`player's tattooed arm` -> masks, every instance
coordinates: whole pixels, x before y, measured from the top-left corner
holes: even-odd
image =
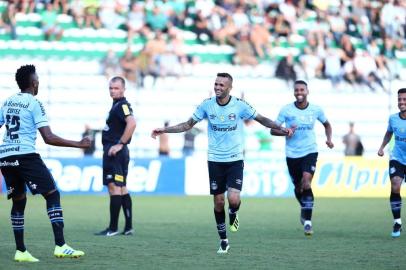
[[[178,133],[186,131],[191,129],[197,122],[192,118],[188,118],[190,119],[185,122],[183,122],[176,125],[167,127],[154,129],[152,132],[151,137],[155,139],[156,137],[164,133]]]

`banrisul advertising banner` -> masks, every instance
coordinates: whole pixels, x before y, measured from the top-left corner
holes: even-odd
[[[131,160],[129,166],[129,171],[127,179],[127,187],[130,192],[142,194],[155,194],[184,195],[184,176],[185,168],[183,159],[163,159],[141,159]],[[102,177],[103,173],[101,159],[87,158],[82,158],[78,159],[44,159],[44,161],[54,177],[58,187],[61,192],[90,193],[106,192],[106,187],[104,186]]]

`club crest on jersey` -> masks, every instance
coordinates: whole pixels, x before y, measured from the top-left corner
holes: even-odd
[[[228,115],[229,120],[234,121],[235,121],[236,117],[237,116],[233,113],[232,113]]]

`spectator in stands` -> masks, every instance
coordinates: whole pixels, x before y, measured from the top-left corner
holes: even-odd
[[[250,30],[250,41],[255,50],[255,54],[260,58],[263,59],[267,56],[271,54],[271,49],[270,34],[267,28],[261,23],[257,23],[253,24]]]
[[[102,74],[104,74],[108,79],[114,75],[118,73],[120,73],[120,64],[117,56],[115,52],[111,49],[109,49],[106,54],[106,55],[101,61],[101,68]]]
[[[157,65],[152,56],[152,54],[149,49],[145,46],[140,52],[137,57],[137,80],[136,80],[138,89],[139,88],[143,88],[145,87],[144,82],[146,76],[152,76],[153,80],[153,84],[152,87],[154,87],[156,83],[159,74],[158,73],[158,69]]]
[[[17,11],[17,12],[25,14],[34,13],[35,9],[35,6],[37,1],[35,0],[17,0],[16,2],[15,0]]]
[[[355,133],[354,128],[354,123],[350,121],[349,126],[349,132],[345,135],[343,137],[343,142],[345,146],[345,148],[344,152],[345,156],[362,156],[364,151],[364,149],[360,136]]]
[[[163,157],[165,156],[169,156],[170,151],[169,140],[169,135],[165,133],[159,137],[159,156]],[[164,126],[165,128],[169,126],[169,121],[165,121],[164,124]]]
[[[63,34],[63,30],[61,26],[59,25],[57,17],[58,17],[58,14],[53,5],[50,1],[46,4],[46,8],[41,14],[41,23],[43,31],[45,36],[45,40],[50,41],[53,36],[56,40],[60,40]]]
[[[76,25],[76,27],[81,28],[85,25],[85,19],[84,2],[81,0],[72,0],[70,3],[69,14],[72,16],[74,21]]]
[[[193,155],[195,148],[195,137],[203,131],[198,128],[194,127],[193,128],[189,130],[184,133],[184,143],[182,151],[184,156],[189,156]]]
[[[101,27],[101,23],[98,12],[99,12],[100,4],[100,0],[83,0],[84,11],[84,15],[85,27],[89,28],[92,27],[98,29]]]
[[[154,6],[152,10],[152,12],[147,12],[146,17],[146,23],[151,30],[154,31],[161,31],[165,32],[166,31],[168,26],[169,18],[161,9],[159,6]]]
[[[237,41],[235,47],[235,54],[233,60],[234,64],[239,65],[243,65],[254,66],[258,65],[258,61],[255,55],[255,52],[250,41],[250,37],[249,30],[248,26],[245,26],[241,31],[238,36]]]
[[[7,8],[1,13],[0,22],[0,29],[4,29],[5,32],[10,34],[10,38],[13,40],[17,39],[16,26],[16,17],[15,19],[16,13],[16,8],[14,3],[10,2],[7,6]]]
[[[193,31],[196,33],[198,41],[203,44],[213,40],[213,34],[209,28],[209,23],[208,19],[204,16],[202,11],[198,10],[196,15],[195,18]]]
[[[124,15],[124,8],[120,5],[119,1],[103,1],[99,9],[98,13],[102,27],[106,29],[113,30],[117,29],[120,27],[125,25],[126,19]]]
[[[354,60],[354,66],[356,74],[356,78],[359,83],[367,85],[372,91],[376,91],[374,84],[375,82],[381,87],[383,91],[387,91],[381,79],[378,75],[377,70],[377,66],[375,61],[370,55],[367,51],[358,51]]]
[[[137,59],[133,53],[131,49],[131,47],[127,47],[126,51],[125,51],[123,56],[119,59],[120,68],[122,71],[124,77],[130,82],[135,83],[137,78],[136,79],[137,67]]]
[[[275,73],[275,77],[276,77],[283,80],[287,83],[288,86],[292,86],[294,81],[296,81],[297,76],[296,73],[294,66],[294,59],[292,54],[290,53],[289,52],[287,56],[280,59],[276,67]]]
[[[128,34],[128,42],[130,45],[133,41],[133,38],[135,34],[140,34],[144,36],[148,36],[148,29],[145,25],[145,15],[144,6],[139,2],[135,2],[131,4],[131,8],[127,15],[127,19],[126,23]]]
[[[93,156],[94,153],[96,149],[96,143],[95,138],[97,133],[101,132],[101,130],[92,129],[90,126],[90,125],[87,124],[86,123],[84,132],[82,134],[82,138],[88,137],[90,140],[90,147],[88,148],[83,149],[83,154],[86,156]]]
[[[341,66],[340,55],[340,50],[330,48],[327,50],[327,54],[324,60],[324,71],[325,77],[329,79],[331,82],[333,87],[335,88],[342,82],[343,78],[343,71]]]

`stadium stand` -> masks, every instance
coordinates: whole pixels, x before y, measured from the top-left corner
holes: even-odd
[[[107,79],[102,73],[101,61],[110,49],[120,57],[128,47],[140,61],[143,48],[157,48],[150,43],[163,31],[165,47],[146,65],[150,67],[161,59],[163,54],[169,51],[178,57],[182,66],[181,72],[174,77],[166,77],[159,69],[146,72],[145,83],[141,88],[139,81],[129,83],[127,94],[134,107],[138,124],[131,150],[139,157],[156,156],[157,142],[150,139],[149,132],[169,119],[172,123],[186,120],[200,101],[211,94],[213,77],[217,71],[227,71],[235,77],[235,96],[244,93],[244,97],[262,113],[274,119],[281,105],[293,101],[293,96],[288,84],[274,77],[275,67],[278,60],[289,54],[293,54],[298,78],[303,78],[309,81],[311,93],[310,101],[323,105],[333,125],[336,148],[332,155],[342,155],[341,136],[346,132],[349,120],[356,122],[357,130],[363,140],[367,155],[374,155],[385,129],[388,114],[396,110],[395,90],[403,86],[406,79],[405,22],[406,7],[397,2],[385,1],[330,1],[328,6],[311,5],[309,1],[274,1],[269,5],[263,4],[270,1],[210,1],[161,1],[132,1],[134,5],[139,5],[144,24],[129,40],[126,22],[116,27],[78,24],[74,5],[68,8],[56,7],[58,24],[65,30],[60,40],[46,41],[41,24],[41,15],[45,7],[43,1],[37,1],[32,13],[21,7],[23,1],[0,1],[0,13],[5,14],[8,5],[16,5],[15,21],[16,37],[12,36],[4,25],[4,14],[0,26],[0,74],[2,99],[17,90],[14,80],[14,71],[20,65],[26,63],[37,63],[41,78],[39,99],[46,101],[51,124],[57,134],[79,139],[85,124],[91,124],[93,128],[102,128],[110,103],[107,91]],[[242,6],[249,17],[249,27],[256,25],[264,26],[269,32],[269,47],[263,57],[257,56],[259,65],[245,66],[235,64],[234,54],[240,31],[237,27],[241,20],[234,15],[234,10]],[[370,91],[362,80],[350,80],[351,68],[347,75],[348,68],[363,51],[368,51],[372,56],[371,39],[377,42],[379,50],[375,56],[378,76],[383,79],[384,91]],[[343,76],[348,80],[334,88],[322,72],[306,72],[305,68],[317,63],[325,64],[326,48],[338,48]],[[58,149],[47,146],[39,139],[38,144],[39,151],[48,156],[82,156],[79,150]],[[127,19],[131,11],[129,1],[112,1],[116,4],[114,17]],[[173,156],[180,156],[183,144],[183,135],[173,134],[170,139]],[[149,21],[156,6],[167,20],[165,27],[161,29]],[[197,150],[206,150],[204,136],[197,136]],[[381,12],[393,17],[396,24],[391,26],[380,16]],[[283,147],[283,140],[275,139],[272,148],[280,151]],[[248,152],[258,147],[254,140],[248,139],[247,147]],[[110,8],[101,1],[94,1],[99,3],[98,12],[104,12]],[[198,22],[208,29],[203,34],[195,29]],[[321,153],[323,151],[323,135],[319,129],[318,133]],[[343,34],[332,25],[340,25],[340,21],[344,21]],[[344,50],[346,45],[341,40],[349,40],[350,52]],[[151,72],[157,72],[158,80],[154,85]],[[223,43],[221,38],[226,29],[230,34]],[[101,155],[100,139],[97,146],[96,157]],[[226,18],[231,16],[232,25],[226,25]],[[202,19],[196,20],[198,12],[205,14]],[[390,43],[390,50],[385,50],[385,43]],[[353,15],[359,15],[360,21]],[[363,28],[365,21],[368,27]]]

